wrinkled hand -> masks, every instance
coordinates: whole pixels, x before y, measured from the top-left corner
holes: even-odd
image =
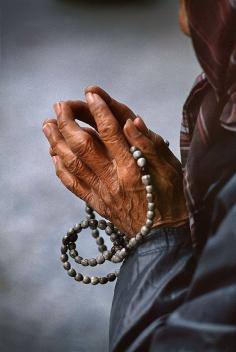
[[[129,151],[130,145],[134,145],[142,151],[148,162],[150,172],[155,190],[155,201],[157,205],[156,214],[153,227],[169,226],[177,227],[186,223],[188,218],[183,194],[181,165],[168,148],[161,137],[148,129],[141,118],[137,117],[129,108],[113,99],[99,87],[89,87],[86,91],[86,97],[87,103],[79,101],[71,101],[54,104],[57,119],[46,120],[43,125],[43,130],[51,146],[50,153],[54,162],[57,176],[68,189],[91,206],[102,216],[114,223],[116,227],[131,237],[136,234],[145,222],[147,209],[146,193],[141,181],[140,171]],[[76,118],[89,124],[92,128],[81,128],[75,120]]]

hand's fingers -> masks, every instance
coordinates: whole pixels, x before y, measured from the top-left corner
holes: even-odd
[[[75,119],[74,115],[69,105],[65,102],[58,102],[53,105],[53,107],[57,116],[57,123],[58,127],[64,138],[70,138],[71,134],[72,134],[80,130],[82,128],[75,122],[74,118]]]
[[[53,156],[53,160],[55,167],[56,174],[61,181],[65,186],[67,188],[73,193],[83,200],[87,203],[90,203],[92,198],[92,193],[90,188],[75,176],[66,169],[63,162],[59,156]]]
[[[99,189],[99,180],[97,176],[73,153],[66,143],[63,137],[60,133],[57,126],[49,123],[44,126],[43,130],[50,144],[51,148],[50,154],[53,156],[58,155],[63,163],[65,168],[72,174],[77,177],[81,180],[84,180],[84,183],[95,189]]]
[[[135,126],[147,137],[150,138],[153,143],[154,143],[155,147],[162,157],[174,167],[181,171],[182,170],[181,165],[179,161],[171,151],[161,136],[153,132],[152,130],[148,129],[142,118],[139,115],[134,121]]]
[[[49,149],[49,153],[51,156],[52,157],[58,155],[56,153],[52,148],[51,146]]]
[[[135,113],[127,106],[124,104],[119,102],[114,99],[105,91],[101,88],[97,86],[90,86],[85,89],[85,94],[86,94],[90,92],[99,95],[106,103],[109,107],[111,111],[114,115],[122,128],[128,119],[134,120],[136,117]]]
[[[65,103],[70,107],[73,114],[74,119],[84,122],[88,124],[92,127],[96,129],[96,124],[94,118],[89,109],[87,103],[79,100],[75,100],[77,101],[66,101]]]
[[[142,118],[138,115],[137,115],[136,119],[134,121],[135,126],[145,135],[148,137],[149,137],[149,133],[150,131],[144,122]]]
[[[117,165],[123,167],[130,161],[131,157],[129,151],[129,147],[127,142],[124,136],[119,124],[109,108],[102,98],[96,94],[86,93],[86,98],[91,112],[96,122],[99,135],[101,139],[113,157],[116,161]]]
[[[52,118],[48,119],[50,118],[46,119],[43,121],[42,127],[44,127],[44,125],[46,125],[48,123],[53,123],[57,125],[57,120],[54,118]]]
[[[166,166],[168,166],[168,164],[163,162],[162,158],[158,156],[157,150],[156,149],[152,141],[138,130],[135,125],[133,121],[129,120],[125,124],[124,128],[124,132],[130,144],[136,146],[143,154],[144,155],[151,166],[154,167],[158,175],[163,175],[166,171]]]
[[[113,113],[122,129],[128,118],[134,120],[136,117],[135,113],[130,109],[126,105],[119,102],[114,99],[106,92],[101,88],[97,86],[90,86],[85,89],[85,94],[90,93],[88,92],[94,93],[100,96],[106,103],[109,107],[112,113]],[[90,111],[86,102],[78,100],[76,101],[66,101],[66,104],[68,104],[73,112],[74,118],[84,122],[88,124],[92,127],[96,129],[96,123],[93,116]]]
[[[102,176],[106,170],[110,167],[111,161],[108,153],[104,145],[98,137],[95,130],[94,132],[90,129],[88,134],[88,129],[82,128],[73,120],[74,116],[72,111],[69,105],[65,102],[60,104],[60,112],[58,115],[58,127],[61,133],[65,139],[66,144],[67,144],[74,154],[86,164],[88,165],[90,169],[94,171],[97,175]]]

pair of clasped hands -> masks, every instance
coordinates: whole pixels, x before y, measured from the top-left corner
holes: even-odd
[[[147,204],[145,188],[142,184],[140,170],[129,150],[132,144],[141,150],[148,163],[148,170],[152,177],[152,181],[155,191],[155,199],[156,207],[153,227],[178,227],[186,223],[188,219],[183,191],[182,178],[182,170],[180,162],[174,156],[162,138],[147,128],[143,120],[135,115],[127,106],[116,101],[100,88],[95,86],[90,86],[85,91],[86,101],[65,101],[54,104],[56,118],[44,120],[43,131],[50,145],[50,154],[55,166],[56,174],[64,185],[72,192],[91,206],[103,217],[109,220],[121,231],[125,233],[130,237],[135,236],[146,222]],[[78,121],[83,121],[92,127],[81,128]]]

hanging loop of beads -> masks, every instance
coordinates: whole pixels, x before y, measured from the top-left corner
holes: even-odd
[[[77,272],[71,265],[69,261],[69,256],[78,264],[84,267],[89,266],[94,267],[98,265],[102,265],[105,261],[109,261],[113,263],[120,263],[124,261],[126,257],[130,254],[135,247],[137,247],[150,232],[152,227],[155,216],[155,205],[153,193],[154,189],[152,183],[151,176],[147,171],[147,162],[141,151],[137,147],[133,146],[129,149],[132,155],[141,171],[142,182],[145,187],[146,191],[147,207],[146,222],[135,236],[130,239],[123,233],[116,228],[112,223],[105,220],[96,220],[94,210],[87,204],[85,210],[87,214],[87,218],[70,229],[69,230],[62,240],[61,253],[61,259],[64,268],[67,272],[69,276],[74,278],[78,282],[95,285],[100,284],[104,284],[115,281],[119,274],[119,272],[113,272],[101,277],[94,276],[90,277]],[[100,254],[95,258],[84,258],[79,255],[76,246],[76,242],[81,231],[90,227],[92,237],[96,240]],[[106,245],[105,246],[104,238],[100,236],[100,230],[105,231],[106,235],[109,236],[112,246],[109,251]]]

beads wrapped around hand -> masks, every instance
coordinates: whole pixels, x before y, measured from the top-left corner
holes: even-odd
[[[94,267],[102,264],[108,261],[115,263],[122,263],[132,250],[139,245],[150,232],[152,227],[155,216],[155,205],[153,193],[153,188],[151,180],[151,176],[147,171],[147,162],[141,151],[133,145],[130,149],[130,151],[141,171],[142,182],[145,187],[147,195],[147,209],[146,222],[135,236],[130,239],[116,228],[112,223],[105,220],[96,220],[96,218],[93,210],[88,204],[86,207],[87,218],[69,230],[62,240],[61,253],[61,259],[64,268],[67,272],[69,276],[73,277],[78,282],[95,285],[100,284],[105,284],[114,281],[119,274],[119,272],[109,273],[107,276],[101,277],[94,276],[90,277],[77,272],[71,265],[69,261],[69,256],[78,264],[82,266],[89,266]],[[100,254],[95,258],[88,259],[80,256],[76,248],[76,242],[81,231],[86,228],[90,228],[92,237],[96,240]],[[109,251],[104,243],[104,239],[100,235],[100,230],[104,231],[109,236],[113,246]]]

